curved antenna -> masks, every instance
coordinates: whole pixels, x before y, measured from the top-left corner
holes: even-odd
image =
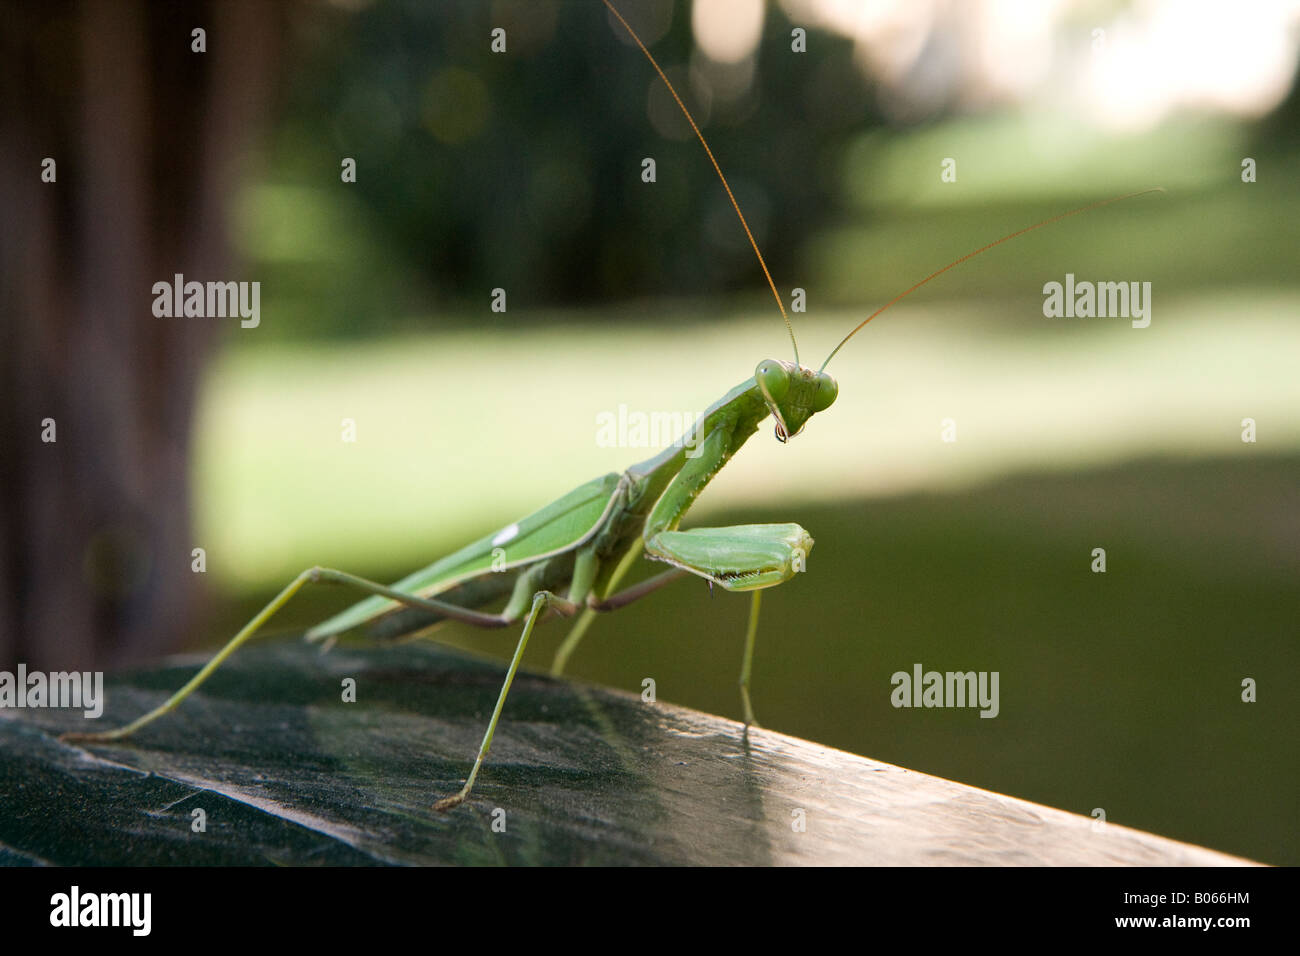
[[[922,279],[875,311],[855,327],[831,352],[818,371],[824,370],[836,353],[859,331],[870,321],[910,294],[937,277],[972,258],[1001,244],[1030,232],[1072,216],[1097,208],[1154,192],[1164,192],[1164,187],[1151,187],[1146,189],[1098,201],[1057,215],[1004,236],[977,249],[961,257]]]
[[[703,147],[720,179],[756,255],[780,310],[794,349],[795,363],[799,364],[798,350],[793,329],[779,294],[760,250],[735,197],[716,159],[691,114],[664,72],[634,30],[609,0],[601,0],[611,13],[623,26],[644,54],[667,87],[674,100],[682,111]]]

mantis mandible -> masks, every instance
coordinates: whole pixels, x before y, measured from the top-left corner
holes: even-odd
[[[706,410],[692,431],[699,441],[683,441],[624,471],[593,479],[545,507],[388,586],[338,570],[316,566],[302,572],[233,637],[195,676],[160,706],[114,731],[66,734],[60,739],[106,743],[124,739],[174,709],[309,582],[348,585],[369,596],[307,631],[307,640],[325,641],[362,627],[377,638],[419,637],[449,619],[484,628],[501,628],[525,622],[477,755],[461,791],[434,804],[436,810],[448,810],[467,800],[487,756],[510,688],[535,626],[548,614],[581,615],[557,653],[551,673],[560,674],[597,612],[615,611],[689,573],[726,590],[752,594],[740,682],[745,727],[755,723],[748,687],[763,590],[784,583],[803,570],[814,539],[797,523],[682,529],[679,523],[714,476],[771,415],[777,439],[784,443],[800,433],[810,419],[834,404],[839,386],[824,369],[841,347],[876,316],[916,289],[957,265],[1004,242],[1067,217],[1141,193],[1104,200],[1062,214],[996,240],[934,272],[874,312],[846,335],[817,370],[801,365],[793,331],[774,282],[723,173],[685,104],[638,35],[608,0],[602,0],[646,56],[685,115],[713,165],[749,239],[778,304],[794,347],[794,362],[763,359],[750,377]],[[667,564],[668,570],[618,591],[619,583],[643,550],[647,558]],[[504,608],[492,614],[479,609],[504,600]]]

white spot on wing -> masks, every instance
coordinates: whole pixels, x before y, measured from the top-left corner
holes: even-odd
[[[517,523],[513,523],[505,528],[492,539],[493,546],[500,546],[514,539],[519,533],[519,527]]]

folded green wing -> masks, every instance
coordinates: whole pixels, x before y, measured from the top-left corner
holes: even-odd
[[[581,545],[597,531],[614,502],[620,475],[612,473],[588,482],[536,512],[447,556],[391,585],[393,589],[425,597],[434,597],[470,578],[486,573],[503,573]],[[306,636],[314,640],[341,633],[395,610],[399,603],[381,597],[369,597],[311,629]],[[499,558],[493,553],[500,549]]]

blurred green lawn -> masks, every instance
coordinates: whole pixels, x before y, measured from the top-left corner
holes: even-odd
[[[755,705],[766,726],[951,778],[1079,811],[1277,863],[1300,863],[1293,816],[1299,776],[1295,748],[1296,611],[1300,608],[1300,422],[1298,295],[1157,296],[1152,327],[1136,331],[1123,320],[1047,320],[1035,295],[997,305],[933,301],[899,308],[868,328],[831,366],[842,386],[839,403],[784,447],[764,428],[718,477],[692,513],[690,524],[798,520],[818,539],[806,575],[768,595],[755,669]],[[759,358],[789,356],[778,318],[757,308],[728,315],[686,311],[645,323],[605,322],[593,315],[372,343],[273,345],[227,351],[211,370],[200,417],[196,465],[198,538],[221,601],[207,642],[220,640],[302,567],[318,562],[389,580],[542,505],[590,477],[648,457],[650,449],[596,447],[596,414],[618,408],[696,412],[747,377]],[[654,676],[661,698],[733,716],[746,601],[685,582],[597,623],[571,672],[632,691]],[[891,709],[889,675],[920,661],[927,669],[1001,671],[1002,715],[982,721],[973,711]],[[862,313],[848,310],[797,318],[806,362],[817,361]],[[447,639],[507,658],[514,637],[448,628]],[[305,598],[284,619],[302,625],[351,598],[329,592]],[[542,670],[565,628],[544,627],[525,665]],[[1241,678],[1260,680],[1259,704],[1239,703]],[[1089,573],[1091,548],[1108,549],[1108,574]],[[1240,420],[1258,421],[1259,443],[1242,444]],[[940,419],[957,421],[957,443],[940,442]],[[357,442],[342,442],[342,419],[356,420]]]

